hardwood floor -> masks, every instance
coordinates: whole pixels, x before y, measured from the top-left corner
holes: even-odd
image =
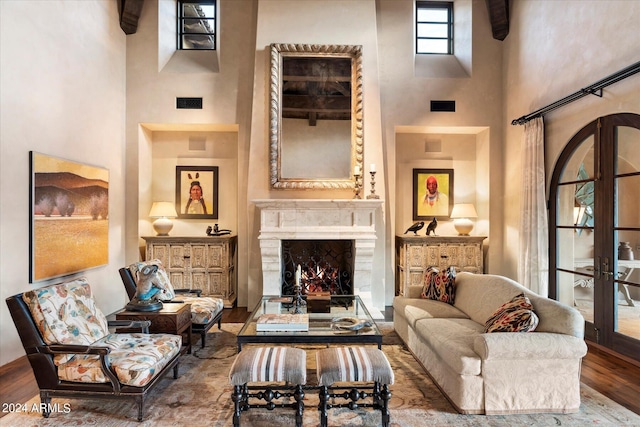
[[[640,415],[640,367],[610,354],[593,346],[589,346],[588,354],[583,360],[581,381],[585,384],[634,412]],[[2,390],[2,403],[25,403],[39,392],[30,366],[25,356],[5,365],[0,367],[0,390]],[[224,309],[222,323],[241,323],[245,322],[249,314],[245,308]],[[390,307],[385,310],[385,320],[392,321],[392,311]],[[1,418],[5,413],[0,413]]]

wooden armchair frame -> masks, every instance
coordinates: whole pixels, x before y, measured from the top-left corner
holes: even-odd
[[[130,386],[121,384],[110,366],[108,355],[112,351],[108,348],[94,346],[57,344],[49,345],[45,343],[21,294],[5,299],[29,361],[31,365],[40,391],[40,398],[44,408],[43,415],[47,419],[50,414],[50,402],[53,397],[76,398],[95,398],[127,400],[132,400],[138,404],[138,421],[142,421],[144,412],[144,401],[147,395],[172,368],[174,379],[178,377],[178,369],[181,352],[174,356],[166,366],[148,383],[141,387]],[[65,381],[59,379],[54,359],[56,354],[90,354],[99,355],[102,369],[109,382],[103,383],[88,383]],[[108,321],[109,327],[127,327],[140,328],[142,332],[148,333],[150,321]]]

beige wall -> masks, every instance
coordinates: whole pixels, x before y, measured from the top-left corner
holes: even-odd
[[[125,35],[119,27],[116,1],[10,1],[0,1],[0,101],[0,137],[1,145],[0,168],[0,318],[0,365],[25,354],[4,301],[6,297],[48,284],[44,281],[29,285],[29,150],[106,168],[110,171],[109,194],[109,264],[79,273],[89,279],[99,306],[107,314],[121,308],[126,300],[126,294],[118,279],[118,269],[124,264],[125,166],[124,135],[125,102]]]

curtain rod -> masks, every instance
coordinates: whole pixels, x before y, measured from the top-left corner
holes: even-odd
[[[543,115],[546,113],[561,107],[590,94],[602,97],[602,89],[608,86],[633,75],[640,72],[640,62],[635,63],[599,81],[559,100],[535,111],[512,121],[511,125],[522,125],[533,119]]]

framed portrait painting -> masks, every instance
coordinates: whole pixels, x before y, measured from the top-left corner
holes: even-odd
[[[448,219],[450,215],[454,202],[453,185],[454,174],[452,169],[413,169],[413,220],[430,220],[434,218],[441,219]]]
[[[31,283],[62,276],[108,264],[109,244],[109,173],[108,169],[54,157],[31,151],[30,156],[30,265],[29,278]]]
[[[176,209],[179,218],[188,219],[218,219],[218,186],[219,174],[217,166],[176,166]]]

